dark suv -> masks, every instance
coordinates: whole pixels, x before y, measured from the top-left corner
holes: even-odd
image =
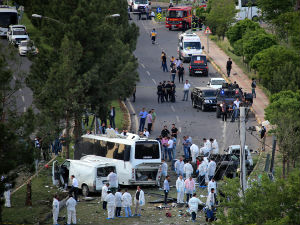
[[[203,111],[210,109],[215,109],[217,101],[216,100],[216,96],[217,90],[215,89],[210,88],[206,87],[196,87],[192,90],[191,94],[192,106],[195,108],[199,108]]]
[[[189,69],[189,75],[192,76],[208,76],[208,70],[207,59],[205,55],[193,55],[191,58]]]

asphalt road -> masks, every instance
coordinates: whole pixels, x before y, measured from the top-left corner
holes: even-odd
[[[192,137],[194,143],[201,146],[203,138],[216,138],[219,144],[220,151],[222,151],[230,145],[239,144],[239,129],[238,122],[232,123],[228,122],[224,122],[220,119],[217,119],[215,111],[207,112],[203,112],[192,107],[189,93],[189,101],[182,101],[183,95],[183,84],[179,84],[175,79],[176,87],[176,102],[159,104],[157,102],[156,87],[160,81],[170,80],[170,73],[165,73],[162,71],[160,57],[162,51],[166,52],[168,57],[174,56],[178,56],[177,52],[178,34],[182,31],[170,31],[161,24],[146,20],[138,20],[133,14],[133,20],[140,29],[140,35],[138,39],[137,47],[135,54],[139,62],[138,73],[139,71],[140,81],[137,85],[136,96],[136,102],[127,101],[129,108],[132,115],[132,119],[136,125],[140,119],[136,116],[144,106],[148,110],[155,108],[157,115],[157,120],[154,125],[154,131],[150,137],[155,138],[160,135],[163,125],[167,125],[170,130],[171,124],[175,123],[180,132],[177,144],[177,152],[183,154],[182,145],[182,136],[187,135]],[[184,80],[188,79],[192,87],[205,86],[211,77],[221,77],[209,63],[209,77],[189,77],[188,72],[188,64],[185,62],[185,73]],[[246,145],[253,149],[257,149],[258,143],[256,139],[248,133],[246,139]],[[150,38],[150,32],[154,27],[158,33],[157,40],[157,44],[152,45]],[[257,125],[253,114],[247,122],[246,127]],[[205,46],[205,41],[201,42]]]
[[[19,56],[17,48],[9,45],[8,41],[5,39],[0,39],[1,49],[2,53],[7,54],[9,54],[8,66],[11,70],[13,73],[13,82],[18,79],[22,81],[23,87],[21,88],[15,93],[16,101],[17,112],[21,113],[26,112],[29,107],[31,106],[33,101],[32,92],[25,84],[25,80],[26,74],[30,71],[31,61],[29,61],[27,57]]]

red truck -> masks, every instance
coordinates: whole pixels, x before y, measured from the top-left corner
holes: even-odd
[[[175,7],[172,7],[168,9],[166,20],[166,28],[169,28],[169,30],[176,29],[180,29],[185,30],[191,28],[192,16],[192,7],[190,6],[179,6]]]

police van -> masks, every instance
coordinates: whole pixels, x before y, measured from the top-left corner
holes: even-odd
[[[201,46],[201,42],[199,36],[196,34],[191,32],[187,32],[179,35],[178,42],[178,57],[184,62],[186,61],[190,61],[192,55],[201,55],[204,48],[204,47]]]
[[[81,141],[75,145],[74,158],[85,161],[107,163],[115,165],[119,183],[121,185],[152,185],[154,186],[159,185],[159,181],[161,174],[161,148],[160,143],[156,140],[152,140],[141,138],[135,134],[129,133],[125,136],[120,135],[116,135],[114,130],[109,130],[107,135],[83,135]]]

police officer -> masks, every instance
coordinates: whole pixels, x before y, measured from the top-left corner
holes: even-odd
[[[157,100],[159,104],[159,101],[161,101],[161,103],[164,101],[163,96],[163,91],[162,84],[160,81],[157,87],[157,96],[158,96]]]

